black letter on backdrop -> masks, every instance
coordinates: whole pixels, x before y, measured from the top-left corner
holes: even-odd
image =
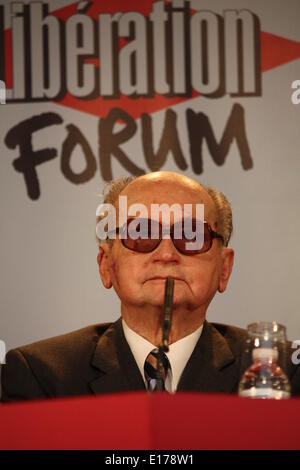
[[[126,112],[119,108],[114,108],[109,113],[107,117],[100,119],[99,126],[99,138],[100,142],[99,151],[100,167],[102,176],[105,181],[108,181],[112,179],[111,157],[113,154],[122,166],[123,165],[125,169],[133,175],[138,176],[144,174],[145,172],[128,159],[124,151],[119,148],[119,145],[127,141],[135,134],[137,127],[135,120]],[[113,133],[114,125],[119,121],[123,121],[126,125],[119,132]]]
[[[175,162],[180,169],[184,171],[187,167],[187,164],[184,158],[179,139],[176,126],[177,115],[172,109],[167,109],[165,116],[165,122],[157,153],[155,155],[153,147],[152,117],[147,114],[141,114],[142,134],[142,139],[145,156],[148,167],[153,171],[158,171],[165,163],[169,151],[173,154]]]
[[[244,110],[242,106],[234,103],[219,145],[217,142],[208,117],[203,113],[196,113],[190,109],[187,110],[187,121],[190,144],[190,149],[193,171],[197,174],[203,173],[202,148],[202,143],[205,138],[209,151],[215,163],[219,166],[223,165],[233,140],[235,138],[241,157],[242,168],[246,170],[253,167],[253,163],[247,139],[245,127]]]
[[[61,163],[61,170],[64,176],[71,182],[77,184],[83,183],[89,181],[94,175],[96,171],[96,161],[90,146],[86,139],[78,128],[74,125],[71,124],[66,126],[69,133],[66,139],[63,144],[62,148]],[[74,149],[76,145],[80,145],[82,149],[86,162],[86,167],[84,171],[78,174],[74,173],[70,165],[71,156]]]
[[[63,121],[61,117],[55,113],[43,113],[41,114],[25,120],[21,122],[8,131],[5,138],[5,143],[8,148],[14,149],[18,144],[20,148],[20,156],[13,161],[13,166],[16,171],[23,173],[29,198],[35,200],[39,198],[40,194],[40,189],[39,182],[35,166],[39,165],[47,161],[54,159],[57,155],[56,149],[50,148],[34,151],[32,147],[32,134],[37,131],[55,124],[61,124]]]

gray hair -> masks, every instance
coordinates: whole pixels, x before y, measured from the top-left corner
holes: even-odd
[[[231,236],[233,228],[232,214],[232,210],[231,205],[226,196],[220,191],[215,188],[207,186],[201,185],[207,192],[213,201],[215,205],[217,213],[217,220],[216,224],[218,233],[223,236],[225,246],[228,246]]]
[[[116,207],[117,200],[120,194],[126,187],[129,183],[136,179],[136,177],[128,176],[124,176],[114,180],[112,180],[105,185],[103,191],[103,204],[110,204]],[[111,249],[113,243],[113,239],[107,238],[105,241]],[[96,217],[96,224],[105,217],[105,213]],[[96,234],[96,239],[98,244],[104,241],[100,241]]]
[[[201,185],[208,193],[215,205],[217,214],[217,219],[216,224],[218,233],[223,236],[225,246],[229,246],[228,245],[233,229],[231,204],[223,193],[213,187]],[[117,200],[120,194],[130,183],[136,179],[136,177],[126,176],[111,181],[106,184],[103,191],[103,203],[108,203],[116,207]],[[96,224],[105,216],[103,215],[96,217]],[[106,241],[111,247],[113,240],[107,239]],[[98,237],[96,242],[100,243]]]

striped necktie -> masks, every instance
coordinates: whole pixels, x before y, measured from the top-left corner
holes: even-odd
[[[150,352],[145,361],[144,368],[145,377],[147,385],[147,389],[150,391],[157,391],[157,365],[158,347]],[[169,361],[165,353],[163,353],[162,360],[162,376],[163,390],[165,390],[165,382],[168,372],[170,365]]]

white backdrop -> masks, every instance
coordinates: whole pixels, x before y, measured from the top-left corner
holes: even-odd
[[[300,165],[300,107],[291,102],[291,83],[300,77],[300,4],[298,0],[203,1],[201,7],[222,15],[224,10],[248,8],[259,17],[261,31],[279,37],[282,41],[270,39],[269,53],[279,57],[272,67],[262,73],[262,95],[254,97],[233,97],[227,94],[217,98],[198,96],[171,105],[176,114],[180,142],[187,165],[187,170],[180,171],[170,154],[161,169],[178,171],[223,191],[232,203],[234,218],[234,231],[231,244],[236,253],[235,266],[227,292],[215,298],[208,312],[208,320],[233,324],[244,327],[254,320],[277,320],[287,326],[289,339],[300,339],[300,256],[299,185]],[[88,141],[95,156],[98,151],[98,135],[99,117],[72,107],[48,101],[33,103],[8,103],[0,106],[0,193],[1,215],[0,236],[1,288],[0,339],[6,342],[7,349],[66,332],[94,323],[114,320],[119,317],[119,301],[114,292],[105,290],[100,283],[96,262],[97,250],[94,233],[95,213],[104,184],[100,171],[98,156],[96,172],[88,182],[76,185],[68,181],[61,172],[61,150],[68,133],[66,126],[71,123],[79,128]],[[215,165],[205,141],[203,145],[203,173],[196,175],[192,169],[185,112],[188,108],[203,113],[209,118],[218,142],[222,135],[234,102],[244,107],[246,132],[254,167],[247,170],[242,168],[240,152],[234,140],[231,145],[224,164],[220,166]],[[57,113],[64,122],[34,133],[32,143],[34,150],[49,147],[55,148],[58,154],[55,158],[36,167],[41,193],[37,200],[29,199],[23,175],[15,170],[12,163],[19,155],[19,148],[11,149],[4,143],[7,132],[21,121],[46,112]],[[145,171],[150,171],[145,160],[141,143],[140,117],[135,120],[138,128],[133,138],[121,146],[133,162]],[[151,113],[154,129],[154,147],[159,143],[167,105],[162,109],[155,110]],[[72,167],[75,172],[81,172],[85,166],[81,151],[78,146],[72,156]],[[113,178],[130,173],[113,157],[112,171]],[[51,10],[73,3],[69,1],[49,1]],[[5,28],[10,27],[10,18],[6,16]]]

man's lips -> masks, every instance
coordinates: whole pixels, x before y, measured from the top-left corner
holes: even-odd
[[[165,280],[169,277],[175,280],[179,280],[182,281],[184,280],[175,276],[154,276],[154,277],[147,279],[147,281],[158,280],[162,280],[167,281]]]

